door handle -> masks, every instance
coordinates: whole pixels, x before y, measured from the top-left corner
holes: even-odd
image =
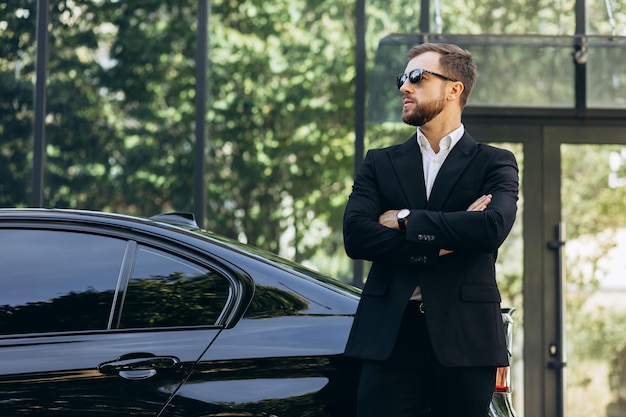
[[[140,352],[123,355],[112,361],[105,362],[98,365],[97,370],[101,373],[107,375],[118,375],[123,378],[131,380],[140,380],[149,378],[157,374],[157,371],[174,369],[180,365],[180,361],[177,357],[171,356],[159,356],[149,353]]]
[[[565,368],[567,365],[567,347],[566,326],[563,324],[566,317],[566,303],[564,297],[566,289],[565,256],[566,232],[565,222],[560,222],[555,229],[555,240],[549,241],[547,247],[555,253],[556,260],[555,264],[556,268],[555,273],[555,309],[555,320],[556,324],[555,333],[555,340],[549,345],[549,352],[553,360],[548,363],[548,368],[556,371],[556,404],[557,408],[555,416],[562,417],[565,415],[564,402],[567,398],[566,391]]]

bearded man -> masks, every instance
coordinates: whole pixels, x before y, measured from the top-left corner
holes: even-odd
[[[509,233],[515,220],[518,195],[518,169],[515,156],[509,151],[478,143],[465,131],[461,116],[477,77],[477,69],[470,53],[456,45],[428,43],[415,46],[408,52],[406,69],[395,79],[402,96],[402,120],[417,129],[408,141],[388,148],[369,150],[355,180],[344,214],[344,241],[346,252],[351,258],[372,261],[346,349],[346,355],[362,359],[362,369],[358,395],[358,417],[486,417],[495,385],[496,367],[509,365],[500,305],[501,299],[496,280],[495,263],[498,249]]]

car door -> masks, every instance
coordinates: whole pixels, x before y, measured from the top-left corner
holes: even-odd
[[[31,415],[62,416],[116,415],[155,416],[177,389],[220,330],[217,323],[232,295],[229,283],[222,274],[169,251],[125,237],[107,236],[96,230],[71,231],[28,227],[0,228],[0,407],[3,416]]]

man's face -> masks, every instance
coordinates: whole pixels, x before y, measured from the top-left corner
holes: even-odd
[[[423,72],[421,81],[417,84],[412,84],[408,78],[400,88],[400,90],[403,95],[402,120],[409,125],[418,126],[422,126],[434,119],[444,110],[446,104],[445,93],[446,82],[440,78],[427,72]],[[432,52],[427,52],[410,60],[405,69],[405,74],[408,74],[412,71],[419,68],[437,73],[441,73],[441,69],[439,63],[439,54]]]
[[[443,111],[445,107],[445,101],[444,92],[442,91],[438,98],[426,99],[421,99],[412,105],[403,105],[402,114],[402,121],[413,126],[422,126],[431,121]]]

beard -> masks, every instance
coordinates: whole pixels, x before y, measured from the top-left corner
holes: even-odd
[[[403,108],[402,113],[402,121],[413,126],[422,126],[432,120],[444,110],[445,106],[445,97],[442,95],[439,99],[435,99],[422,103],[416,103],[414,109]]]

